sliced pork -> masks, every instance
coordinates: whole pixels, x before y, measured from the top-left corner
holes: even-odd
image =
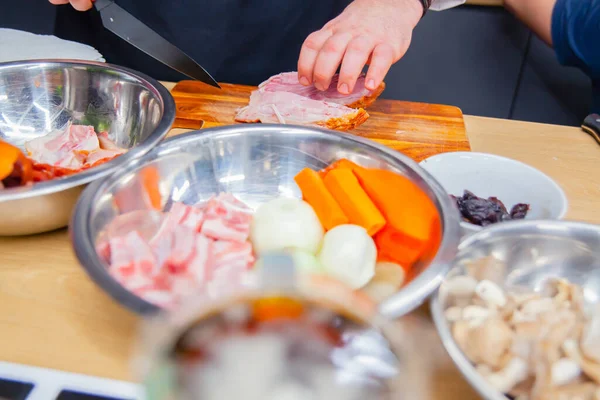
[[[125,213],[108,226],[102,240],[97,246],[97,250],[102,259],[109,264],[109,271],[113,277],[125,287],[148,301],[160,306],[168,308],[178,304],[182,298],[201,291],[214,293],[242,276],[255,262],[252,246],[248,240],[252,215],[252,210],[242,202],[230,194],[221,194],[200,205],[192,206],[179,202],[173,203],[169,211],[165,213],[159,226],[152,235],[148,235],[147,228],[140,226],[141,232],[133,229],[124,234],[121,220],[125,219],[129,225],[129,219]],[[156,211],[148,211],[148,218],[155,218]],[[139,220],[141,211],[135,211],[137,214],[135,220]],[[147,240],[142,238],[152,236]]]
[[[353,109],[336,103],[319,100],[315,100],[290,92],[265,91],[257,90],[251,94],[249,105],[241,109],[236,116],[235,120],[239,122],[255,122],[322,126],[330,129],[343,130],[353,129],[366,121],[369,116],[365,109]]]
[[[75,125],[69,123],[64,130],[56,130],[48,134],[26,142],[25,147],[29,157],[37,164],[47,166],[46,168],[56,168],[76,171],[89,168],[114,158],[126,152],[126,149],[119,148],[109,137],[106,132],[96,133],[93,126]]]
[[[298,81],[298,72],[286,72],[273,76],[259,85],[259,90],[274,92],[290,92],[315,100],[321,100],[333,103],[344,105],[351,108],[366,108],[378,97],[385,88],[384,82],[374,92],[365,87],[366,76],[363,72],[358,78],[353,91],[350,95],[345,95],[338,92],[337,87],[339,79],[339,74],[335,74],[327,91],[321,91],[312,86],[304,86]]]
[[[365,88],[365,75],[361,74],[352,93],[348,95],[342,95],[337,90],[339,75],[334,76],[328,90],[320,91],[313,86],[304,86],[299,83],[297,72],[287,72],[276,75],[261,83],[256,90],[251,93],[249,104],[239,110],[235,118],[237,122],[257,123],[255,122],[301,125],[313,125],[326,127],[330,129],[343,130],[353,129],[366,121],[369,115],[364,109],[378,97],[386,85],[382,83],[376,91],[371,91]]]

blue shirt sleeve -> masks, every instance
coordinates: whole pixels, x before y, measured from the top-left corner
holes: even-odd
[[[600,0],[557,0],[552,14],[552,41],[559,62],[563,65],[577,67],[589,75],[593,82],[594,88],[594,97],[593,112],[600,112]]]

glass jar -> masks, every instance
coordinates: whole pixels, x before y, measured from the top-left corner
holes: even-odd
[[[332,399],[338,400],[367,399],[372,400],[398,398],[394,393],[393,385],[399,373],[400,358],[388,339],[394,332],[394,325],[377,314],[376,304],[367,296],[325,276],[297,274],[292,259],[286,255],[266,256],[260,270],[249,272],[243,281],[233,283],[218,294],[201,294],[187,299],[178,309],[144,321],[134,371],[142,379],[148,400],[183,399],[222,400],[305,399],[309,400]]]

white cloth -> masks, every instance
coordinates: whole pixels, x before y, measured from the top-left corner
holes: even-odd
[[[40,59],[68,59],[92,61],[105,62],[103,56],[95,49],[87,45],[71,41],[64,40],[55,36],[47,35],[39,35],[24,31],[4,28],[0,28],[0,62],[18,61]]]
[[[466,0],[433,0],[433,1],[430,7],[430,10],[439,11],[455,7],[464,4]]]

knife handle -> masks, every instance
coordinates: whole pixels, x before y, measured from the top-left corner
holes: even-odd
[[[585,119],[582,125],[582,129],[596,140],[600,145],[600,115],[596,114],[589,114]]]

